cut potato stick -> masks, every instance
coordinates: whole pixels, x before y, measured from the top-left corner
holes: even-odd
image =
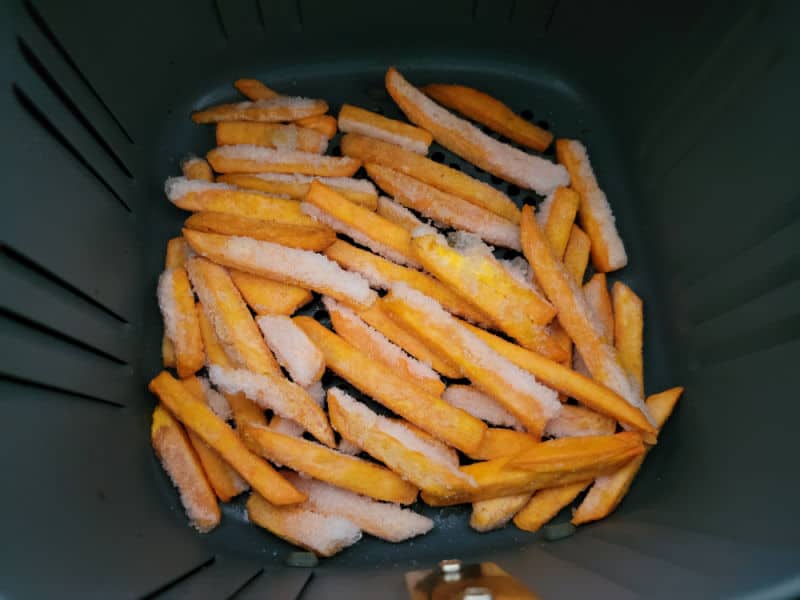
[[[632,406],[613,390],[589,378],[575,372],[570,368],[521,347],[476,327],[463,323],[464,326],[497,352],[521,368],[530,372],[543,383],[575,399],[582,404],[602,414],[607,415],[624,424],[644,432],[647,443],[654,443],[656,431],[640,409]]]
[[[165,269],[180,268],[185,268],[186,261],[190,258],[194,256],[194,253],[182,237],[178,237],[168,240],[165,259]]]
[[[644,391],[643,372],[643,305],[641,300],[628,286],[621,282],[615,282],[612,289],[613,307],[614,341],[622,366],[637,383],[640,389]]]
[[[359,308],[367,308],[378,298],[366,280],[357,274],[344,271],[336,263],[321,255],[309,251],[291,248],[268,242],[259,241],[248,238],[204,233],[184,229],[184,236],[196,252],[220,264],[274,280],[310,289],[348,303]]]
[[[615,391],[630,404],[640,410],[652,424],[649,414],[637,386],[633,384],[620,364],[616,350],[604,341],[599,327],[592,317],[591,311],[582,292],[571,275],[566,270],[563,264],[554,257],[549,244],[542,233],[530,207],[526,205],[522,214],[521,231],[524,254],[533,267],[539,282],[549,298],[558,309],[559,321],[570,336],[594,379]]]
[[[432,133],[436,141],[459,156],[490,173],[526,189],[535,190],[538,194],[547,195],[559,186],[568,185],[570,180],[566,169],[545,159],[526,153],[487,135],[470,123],[437,104],[406,80],[393,66],[387,71],[385,80],[387,90],[394,100],[410,121]]]
[[[207,159],[216,172],[223,173],[261,173],[265,172],[286,173],[294,173],[335,177],[350,177],[361,167],[361,161],[347,157],[323,156],[318,154],[298,151],[286,151],[252,145],[243,144],[217,147],[211,150],[207,155]]]
[[[202,533],[208,532],[217,526],[222,518],[216,497],[210,485],[202,466],[183,428],[168,411],[159,405],[155,409],[152,416],[151,435],[152,445],[164,469],[178,490],[181,502],[192,525]]]
[[[534,437],[542,435],[546,422],[558,413],[561,407],[555,392],[537,382],[534,376],[518,367],[496,352],[465,328],[436,302],[403,284],[398,284],[383,300],[385,309],[403,325],[409,328],[453,362],[459,365],[463,373],[478,388],[491,396],[520,421]]]
[[[404,504],[409,504],[415,501],[418,489],[388,469],[363,459],[346,455],[311,441],[280,434],[266,428],[256,427],[246,427],[244,435],[250,448],[271,460],[319,480],[375,499]]]
[[[225,121],[242,121],[275,122],[287,121],[324,114],[328,109],[328,104],[323,100],[286,96],[277,96],[272,98],[228,104],[222,104],[192,113],[192,120],[196,123],[204,124]]]
[[[290,316],[300,308],[313,300],[313,294],[307,289],[297,286],[272,280],[239,270],[231,269],[229,273],[233,281],[246,302],[255,313],[259,315],[272,314]]]
[[[410,386],[391,369],[375,361],[320,324],[308,317],[295,317],[295,322],[300,326],[323,353],[328,368],[340,376],[362,392],[432,435],[465,452],[475,449],[479,446],[486,427],[482,422],[462,411],[452,407],[439,398],[415,386]]]
[[[624,245],[617,230],[614,217],[606,195],[600,188],[592,168],[586,149],[582,143],[576,140],[560,139],[556,142],[557,159],[569,172],[572,188],[581,196],[579,215],[581,224],[591,241],[591,254],[594,267],[601,272],[613,271],[624,267],[628,260]]]
[[[470,521],[470,527],[480,532],[485,532],[500,528],[506,525],[519,510],[528,503],[531,497],[531,493],[524,493],[518,495],[496,498],[473,503]]]
[[[271,196],[257,191],[241,189],[229,184],[191,181],[184,178],[169,178],[165,185],[165,192],[170,201],[180,208],[196,212],[205,211],[238,215],[243,217],[296,225],[319,226],[312,218],[301,212],[299,203],[288,199]]]
[[[471,459],[478,460],[490,460],[498,458],[511,456],[519,453],[532,447],[541,441],[526,433],[507,429],[490,427],[487,430],[480,447],[475,451],[468,454]]]
[[[381,196],[378,198],[376,210],[378,214],[402,227],[411,233],[418,229],[431,226],[424,223],[405,207],[386,196]],[[435,233],[435,229],[431,227],[431,233]]]
[[[197,400],[181,383],[166,372],[162,372],[150,382],[149,388],[180,422],[194,431],[213,448],[258,492],[274,504],[281,505],[299,503],[305,500],[305,496],[294,488],[267,463],[249,452],[235,432],[205,405]]]
[[[209,482],[218,498],[223,502],[228,502],[234,497],[248,490],[249,486],[238,474],[234,469],[223,460],[217,451],[212,448],[193,431],[188,432],[190,441],[200,460]]]
[[[460,230],[468,231],[476,234],[486,241],[495,245],[519,250],[519,229],[515,223],[484,208],[470,203],[450,193],[443,191],[392,168],[374,163],[367,163],[365,167],[370,177],[388,194],[392,196],[401,204],[419,212],[428,218]]]
[[[476,89],[467,86],[447,84],[430,84],[422,88],[423,92],[441,105],[454,110],[515,142],[541,152],[548,148],[554,136],[548,131],[531,123],[514,113],[508,106],[491,96]]]
[[[514,223],[519,223],[519,210],[508,196],[492,187],[468,175],[398,146],[369,137],[351,133],[344,136],[341,141],[341,150],[343,154],[360,160],[365,164],[372,163],[388,167],[463,199]]]
[[[205,358],[201,334],[195,308],[194,296],[186,269],[179,267],[165,270],[160,276],[157,291],[159,306],[164,321],[165,333],[173,347],[176,368],[180,377],[188,377],[203,367]]]
[[[228,355],[217,335],[213,324],[207,315],[206,311],[201,302],[196,302],[196,310],[205,352],[205,365],[218,364],[225,367],[232,368],[235,366],[234,360]]]
[[[280,368],[268,348],[241,296],[225,268],[204,258],[194,258],[187,262],[187,269],[195,290],[208,317],[227,354],[239,365],[257,373],[280,374]]]
[[[612,306],[611,297],[608,292],[606,276],[605,273],[595,273],[586,284],[583,285],[583,292],[587,303],[592,311],[594,317],[600,327],[602,338],[607,344],[613,344],[615,327],[614,312]]]
[[[309,395],[303,388],[279,375],[258,374],[241,369],[228,369],[213,364],[209,369],[209,377],[216,387],[229,394],[243,393],[263,409],[273,411],[282,417],[295,421],[318,440],[330,447],[335,447],[335,439],[324,411]]]
[[[499,403],[473,386],[461,385],[449,385],[442,396],[445,401],[492,425],[515,428],[522,431],[523,427],[519,420],[510,413]]]
[[[181,168],[184,177],[191,180],[200,180],[210,182],[214,181],[213,171],[208,163],[205,159],[194,156],[191,156],[182,161]]]
[[[301,508],[291,507],[278,507],[271,504],[257,493],[252,493],[246,504],[248,520],[296,546],[302,547],[320,556],[330,557],[361,540],[362,534],[357,525],[341,517],[326,515]]]
[[[340,131],[348,133],[355,133],[378,139],[401,147],[409,151],[424,155],[428,153],[428,148],[433,140],[432,136],[429,132],[404,122],[398,121],[349,104],[344,104],[340,110],[338,118],[338,127]]]
[[[590,254],[590,247],[591,243],[588,236],[577,225],[573,225],[570,236],[564,255],[563,260],[566,271],[572,276],[577,285],[582,285]]]
[[[332,388],[328,394],[328,403],[331,420],[337,430],[343,437],[386,465],[420,488],[443,497],[464,492],[472,487],[473,482],[454,465],[441,458],[438,451],[410,432],[390,420],[378,415],[337,388]]]
[[[552,487],[585,481],[614,471],[642,454],[645,449],[640,436],[634,432],[625,432],[608,436],[600,436],[551,440],[540,443],[515,456],[496,459],[462,467],[462,471],[473,477],[478,484],[477,488],[461,496],[439,497],[424,491],[423,499],[432,506],[442,506],[483,500],[532,492],[538,489]]]
[[[628,491],[646,455],[645,453],[613,473],[598,477],[586,496],[573,514],[572,522],[576,525],[596,520],[603,518],[615,510]],[[676,387],[648,397],[647,404],[657,426],[660,430],[667,421],[683,391],[683,387]]]
[[[326,151],[329,138],[316,131],[291,124],[261,123],[242,121],[227,121],[218,123],[216,127],[216,142],[218,146],[245,144],[274,148],[289,151],[299,151],[320,154]]]
[[[327,226],[311,226],[281,223],[217,212],[199,212],[194,214],[185,221],[184,226],[198,231],[248,237],[254,239],[276,243],[291,247],[315,251],[323,250],[336,240],[336,233]]]
[[[448,464],[456,468],[460,466],[460,461],[458,451],[440,440],[432,436],[415,425],[409,422],[399,418],[391,418],[390,421],[404,430],[417,439],[410,445],[417,445],[421,447],[423,452],[428,454],[434,460]],[[405,433],[399,432],[400,435],[405,436]]]
[[[172,368],[176,367],[174,346],[165,331],[162,336],[162,343],[161,347],[162,363],[165,368]]]
[[[449,311],[473,322],[486,326],[491,326],[491,320],[468,300],[463,298],[445,285],[429,276],[416,270],[395,264],[372,253],[354,246],[342,240],[337,240],[324,251],[325,255],[349,271],[356,272],[368,280],[371,286],[388,291],[395,283],[404,283],[437,300]],[[408,351],[402,344],[392,339],[399,345]],[[411,354],[419,359],[415,353]]]
[[[589,485],[591,481],[581,481],[570,484],[538,490],[526,505],[514,516],[514,524],[520,529],[532,532],[538,531],[542,526],[558,514],[563,508],[569,504]],[[631,461],[636,462],[638,458]]]
[[[188,378],[181,380],[185,387],[204,403],[220,418],[225,421],[231,420],[232,416],[231,408],[225,397],[210,386],[209,380],[203,377],[192,376]]]
[[[285,368],[295,383],[305,388],[319,381],[325,369],[324,356],[311,342],[302,330],[287,316],[268,315],[256,318],[257,323],[267,343],[281,366]]]
[[[302,199],[306,196],[313,181],[318,181],[335,190],[353,202],[375,211],[378,196],[375,186],[368,180],[343,177],[318,177],[296,174],[271,173],[245,174],[234,173],[221,175],[216,180],[244,188],[258,190],[266,193],[286,195],[296,199]]]
[[[375,252],[397,263],[415,267],[420,266],[411,247],[411,237],[408,231],[398,225],[363,207],[350,201],[341,194],[319,182],[313,181],[301,207],[304,212],[338,232],[347,235],[360,244],[368,247]]]
[[[547,197],[536,214],[537,219],[551,245],[554,255],[560,259],[563,258],[573,227],[580,201],[579,195],[569,188],[560,187]]]
[[[607,435],[613,434],[616,430],[616,422],[613,418],[603,415],[585,407],[568,405],[563,405],[561,411],[546,424],[545,434],[556,438]]]
[[[252,101],[270,99],[280,97],[279,93],[271,89],[261,82],[255,79],[242,78],[234,81],[234,87],[247,98]]]
[[[337,133],[337,123],[336,118],[330,115],[325,114],[323,115],[318,115],[295,120],[294,123],[299,126],[316,131],[330,139]]]
[[[402,508],[394,504],[381,503],[364,496],[315,480],[301,477],[293,473],[286,475],[290,482],[309,497],[304,506],[314,511],[326,515],[342,517],[352,522],[369,534],[389,542],[400,542],[427,533],[435,526],[432,520],[411,510]]]
[[[338,335],[373,359],[381,362],[388,367],[394,369],[399,376],[437,396],[441,395],[446,387],[434,370],[428,366],[407,355],[404,351],[366,323],[353,311],[330,298],[324,296],[323,303],[328,312],[334,329]]]

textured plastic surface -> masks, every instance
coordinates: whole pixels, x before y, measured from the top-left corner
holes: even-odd
[[[679,2],[602,4],[560,0],[522,2],[479,0],[357,2],[238,0],[116,3],[39,0],[0,5],[3,204],[0,268],[0,388],[3,410],[0,462],[7,483],[0,501],[3,537],[0,595],[11,597],[222,597],[404,598],[403,570],[423,568],[447,557],[496,562],[546,597],[792,597],[800,593],[800,530],[794,425],[799,420],[795,364],[800,348],[800,217],[796,144],[800,134],[800,45],[794,31],[800,11],[790,2]],[[161,328],[154,293],[166,240],[176,232],[183,215],[163,198],[162,183],[188,152],[202,153],[212,145],[213,129],[190,124],[191,109],[236,97],[230,85],[236,77],[259,77],[280,91],[327,98],[335,111],[343,101],[398,114],[383,90],[382,74],[393,63],[415,82],[452,81],[485,88],[561,135],[584,139],[615,211],[633,262],[620,274],[644,299],[647,312],[646,383],[649,392],[682,383],[688,390],[623,506],[611,517],[553,545],[511,527],[482,536],[467,529],[464,507],[431,511],[438,524],[430,536],[393,546],[369,539],[309,572],[282,566],[289,546],[242,522],[240,509],[231,507],[218,531],[200,537],[187,526],[176,496],[149,449],[147,431],[152,401],[144,386],[157,370]],[[443,158],[490,182],[488,177],[443,152]]]

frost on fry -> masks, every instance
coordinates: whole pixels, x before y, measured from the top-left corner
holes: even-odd
[[[442,395],[443,399],[452,405],[492,425],[504,427],[510,427],[516,430],[524,430],[522,424],[500,404],[490,396],[471,386],[456,384],[448,387]]]
[[[216,172],[223,173],[260,173],[264,172],[291,173],[338,177],[351,177],[361,165],[360,161],[352,158],[321,155],[314,153],[273,149],[249,144],[240,144],[228,146],[220,146],[207,153],[207,159]]]
[[[291,319],[285,316],[266,315],[257,318],[257,322],[266,341],[278,361],[288,372],[294,382],[305,388],[319,381],[325,366],[322,354],[311,342],[302,330],[295,325]]]
[[[339,192],[353,202],[374,210],[376,206],[378,193],[374,185],[368,179],[357,179],[350,177],[332,177],[305,175],[296,173],[260,173],[246,174],[236,173],[221,175],[217,180],[227,183],[272,194],[281,194],[296,199],[303,199],[309,191],[310,185],[313,181],[317,181]]]
[[[187,377],[202,368],[205,358],[202,339],[191,286],[186,270],[182,267],[165,270],[160,276],[157,289],[158,302],[164,322],[166,336],[172,344],[177,371],[181,377]]]
[[[299,97],[281,96],[230,104],[217,105],[204,110],[194,112],[191,117],[195,123],[216,123],[224,121],[241,121],[274,122],[288,121],[322,114],[328,111],[328,105],[325,101]]]
[[[389,118],[349,104],[344,104],[341,108],[338,119],[339,130],[346,133],[355,133],[378,139],[401,147],[409,151],[425,155],[432,140],[431,133],[409,124]]]

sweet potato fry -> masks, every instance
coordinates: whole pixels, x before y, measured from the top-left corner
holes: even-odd
[[[268,348],[241,296],[226,270],[222,267],[203,258],[193,258],[187,264],[188,272],[195,290],[210,321],[227,354],[238,364],[256,373],[265,373],[280,374],[280,368]]]
[[[372,360],[366,355],[320,324],[308,317],[295,317],[295,322],[300,326],[323,353],[329,368],[364,393],[432,435],[465,452],[473,450],[479,446],[486,427],[483,423],[464,412],[452,407],[439,398],[416,387],[409,387],[404,380],[382,364]]]
[[[471,459],[478,460],[490,460],[499,458],[512,456],[532,447],[541,441],[529,434],[508,429],[489,427],[485,434],[480,447],[475,451],[468,454]]]
[[[524,371],[497,353],[464,327],[435,301],[404,285],[397,285],[383,300],[385,309],[403,325],[411,329],[428,344],[446,356],[460,367],[464,376],[468,377],[476,387],[492,397],[519,420],[533,436],[540,437],[547,421],[557,414],[561,406],[554,391],[538,383],[530,373]]]
[[[297,225],[319,226],[312,218],[302,213],[298,202],[265,194],[257,191],[241,189],[222,183],[211,183],[191,181],[184,178],[169,178],[165,185],[166,196],[181,209],[198,212],[203,211],[231,214],[244,217]]]
[[[344,135],[341,141],[341,150],[343,154],[360,160],[365,164],[372,163],[391,168],[470,202],[514,223],[519,223],[519,210],[510,198],[498,190],[466,174],[390,143],[353,133]]]
[[[454,110],[515,142],[541,152],[545,150],[553,140],[553,136],[550,132],[531,123],[515,114],[508,106],[491,96],[476,89],[467,86],[446,84],[430,84],[422,88],[423,92],[441,105]]]
[[[196,123],[204,124],[225,121],[239,121],[276,122],[287,121],[324,114],[328,109],[328,104],[323,100],[286,96],[277,96],[272,98],[228,104],[222,104],[192,113],[192,120]]]
[[[519,230],[517,224],[488,210],[412,177],[390,167],[368,162],[365,167],[370,177],[388,194],[392,196],[401,204],[419,212],[428,218],[460,230],[472,232],[491,244],[519,250]]]
[[[191,445],[183,428],[168,411],[159,405],[155,409],[152,416],[151,437],[152,445],[163,467],[178,490],[182,504],[190,521],[195,528],[202,533],[208,532],[219,524],[221,515],[217,500],[196,454]]]
[[[545,434],[556,438],[607,435],[613,434],[616,430],[616,422],[613,418],[603,415],[585,407],[568,405],[563,405],[561,411],[546,424]]]
[[[646,453],[644,453],[615,472],[598,477],[586,496],[573,514],[572,522],[576,525],[596,520],[603,518],[615,510],[626,494],[644,460]],[[657,426],[660,430],[668,419],[683,391],[683,387],[676,387],[648,397],[647,405]]]
[[[621,282],[615,282],[612,289],[613,307],[614,341],[622,366],[637,383],[640,390],[644,390],[643,373],[643,305],[641,300],[628,286]]]
[[[582,285],[590,254],[590,247],[591,243],[588,236],[577,225],[573,225],[563,259],[565,268],[579,286]]]
[[[239,237],[232,237],[184,230],[184,236],[195,251],[219,264],[281,282],[302,287],[326,294],[359,308],[369,308],[378,296],[369,287],[368,282],[358,274],[346,272],[335,263],[324,256],[309,251],[290,248],[281,245]]]
[[[280,507],[272,505],[256,492],[249,497],[246,506],[249,521],[292,544],[306,549],[320,556],[329,557],[358,542],[363,535],[357,525],[341,517],[325,515],[298,507]]]
[[[613,344],[615,327],[614,314],[612,306],[611,297],[608,292],[606,276],[605,273],[595,273],[583,287],[583,292],[587,302],[591,309],[600,327],[602,334],[602,339],[609,344]]]
[[[282,374],[259,374],[240,369],[228,369],[213,364],[209,369],[209,377],[216,387],[229,394],[243,393],[262,408],[271,410],[282,417],[297,422],[317,439],[329,447],[335,447],[335,439],[324,411],[309,395],[302,387],[285,379]]]
[[[537,219],[552,247],[554,255],[560,259],[563,258],[570,236],[581,198],[570,188],[560,187],[547,197],[536,214]]]
[[[268,345],[281,365],[285,368],[295,383],[305,388],[319,381],[325,369],[324,356],[311,342],[305,334],[292,320],[285,316],[268,315],[257,318],[257,323]]]
[[[194,295],[185,268],[179,267],[165,270],[159,278],[158,289],[159,306],[164,320],[165,333],[171,342],[174,350],[176,368],[180,377],[188,377],[203,367],[205,357],[200,329],[195,310]]]
[[[333,327],[337,334],[352,345],[368,355],[371,359],[379,361],[396,372],[399,376],[437,396],[441,395],[446,387],[434,370],[426,365],[407,355],[404,351],[366,323],[354,311],[325,296],[323,302],[331,319]]]
[[[256,79],[241,78],[234,82],[234,87],[247,98],[252,101],[263,100],[275,98],[281,95]]]
[[[258,492],[274,504],[281,505],[299,503],[305,500],[305,496],[294,488],[267,463],[249,452],[235,432],[205,405],[197,400],[181,383],[166,372],[162,372],[150,382],[149,388],[180,422],[194,431],[213,448]]]
[[[335,190],[353,202],[375,211],[378,195],[375,187],[369,180],[340,177],[316,177],[307,175],[274,173],[244,174],[233,173],[221,175],[216,180],[244,188],[257,190],[270,194],[277,194],[286,195],[299,200],[305,198],[313,181],[318,181]]]
[[[605,193],[600,188],[590,163],[587,151],[583,144],[577,140],[559,139],[556,143],[557,159],[569,172],[572,187],[581,197],[579,216],[581,224],[591,240],[591,254],[594,267],[601,272],[615,271],[627,265],[627,254],[615,224],[615,220]]]
[[[294,173],[334,177],[350,177],[361,167],[361,161],[348,157],[324,156],[318,154],[298,151],[287,151],[251,145],[232,145],[214,148],[207,155],[207,159],[216,172],[223,173],[262,173],[266,172],[283,173]]]
[[[615,391],[630,404],[640,410],[652,424],[649,414],[639,391],[629,378],[620,364],[616,350],[602,339],[601,330],[592,317],[590,309],[581,290],[561,262],[554,257],[548,241],[543,235],[530,207],[526,206],[522,212],[521,233],[524,254],[534,269],[538,280],[549,298],[558,309],[559,321],[570,336],[593,378]]]
[[[516,513],[532,498],[530,492],[521,494],[485,500],[473,503],[470,521],[470,526],[477,531],[481,532],[485,532],[500,528],[507,524]]]
[[[332,388],[328,394],[328,405],[333,425],[342,436],[388,466],[404,478],[420,488],[440,496],[446,497],[452,494],[459,494],[471,488],[473,482],[460,471],[457,465],[453,465],[438,457],[436,450],[423,443],[411,433],[389,420],[376,414],[337,388]]]
[[[407,81],[393,66],[387,71],[385,80],[387,90],[394,100],[410,121],[431,132],[437,142],[456,154],[490,173],[524,188],[534,190],[541,195],[550,194],[557,186],[569,185],[569,175],[564,167],[539,157],[528,154],[485,134],[469,122],[455,115],[434,102]]]
[[[214,181],[213,171],[208,163],[205,159],[194,156],[191,156],[182,161],[181,167],[184,177],[191,180],[198,180],[210,182]]]
[[[218,146],[245,144],[272,148],[289,151],[299,151],[320,154],[326,151],[328,143],[328,138],[317,131],[292,124],[262,123],[243,121],[228,121],[218,123],[216,127],[216,142]]]
[[[229,273],[234,283],[251,309],[258,315],[273,314],[290,316],[300,308],[313,300],[313,295],[308,289],[301,287],[276,281],[234,269],[230,269]]]
[[[353,271],[365,277],[373,287],[387,290],[397,283],[404,283],[437,300],[449,311],[466,319],[484,326],[491,326],[491,320],[468,300],[463,298],[445,285],[425,274],[393,263],[365,250],[357,248],[342,240],[337,240],[325,250],[324,254],[349,271]],[[403,345],[392,339],[399,345],[408,351]],[[417,354],[411,353],[418,358]]]
[[[538,490],[526,505],[514,516],[514,524],[520,529],[532,532],[538,531],[542,526],[558,514],[563,508],[569,504],[589,485],[591,481],[580,481],[575,483]],[[638,458],[631,461],[636,462]]]
[[[334,231],[326,226],[312,226],[288,224],[216,212],[197,212],[187,219],[184,226],[198,231],[248,237],[259,240],[271,242],[291,247],[315,251],[322,251],[335,241],[336,235]]]
[[[318,115],[295,120],[294,123],[299,126],[316,131],[330,139],[336,135],[337,131],[337,122],[335,117],[326,114],[324,115]]]
[[[303,211],[333,229],[348,236],[377,253],[397,263],[415,267],[420,266],[411,247],[411,237],[408,231],[398,225],[363,207],[350,201],[342,195],[315,180],[311,185],[305,200],[301,205]]]
[[[244,437],[252,450],[271,460],[325,482],[375,499],[404,504],[411,504],[416,499],[417,489],[390,470],[363,459],[346,455],[311,441],[284,435],[262,427],[246,427]]]
[[[338,118],[338,127],[340,131],[348,133],[355,133],[378,139],[401,147],[406,150],[425,155],[433,139],[429,132],[404,122],[398,121],[346,103],[341,107]]]

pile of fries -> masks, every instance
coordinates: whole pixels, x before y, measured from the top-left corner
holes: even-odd
[[[623,268],[629,259],[582,142],[558,138],[514,114],[506,105],[482,92],[462,86],[437,84],[417,89],[392,67],[386,74],[386,89],[411,123],[397,121],[345,104],[336,120],[323,100],[284,96],[251,79],[234,83],[249,100],[195,112],[194,122],[215,124],[217,144],[204,158],[186,159],[182,177],[169,178],[164,189],[171,203],[191,213],[180,236],[169,241],[157,293],[164,324],[163,370],[148,385],[159,401],[152,418],[151,444],[177,489],[191,525],[205,533],[220,524],[221,504],[245,493],[249,521],[320,556],[331,556],[368,534],[395,543],[428,532],[435,522],[407,507],[420,499],[431,506],[472,504],[471,527],[482,532],[513,524],[534,533],[578,498],[571,520],[576,525],[607,517],[620,503],[683,390],[677,387],[645,397],[642,360],[643,304],[622,281],[608,282],[606,273]],[[433,141],[497,177],[546,197],[537,210],[528,205],[520,210],[504,192],[426,157]],[[320,298],[333,328],[296,312]],[[337,130],[343,132],[340,157],[324,154]],[[326,370],[352,387],[321,386]],[[520,253],[513,261],[495,258],[494,245]],[[472,121],[500,133],[515,146],[486,135]],[[557,163],[537,155],[555,142]],[[362,167],[369,179],[354,177]]]

